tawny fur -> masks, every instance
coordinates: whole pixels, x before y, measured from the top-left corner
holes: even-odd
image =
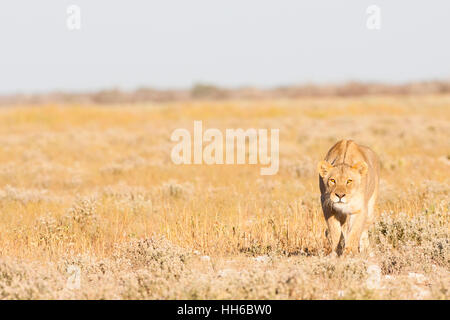
[[[370,148],[359,145],[351,140],[341,140],[331,147],[323,161],[319,162],[318,166],[322,208],[328,227],[327,234],[331,247],[331,251],[339,255],[346,253],[355,253],[365,251],[368,247],[368,228],[375,221],[374,208],[378,194],[378,190],[380,171],[380,165],[377,155]]]

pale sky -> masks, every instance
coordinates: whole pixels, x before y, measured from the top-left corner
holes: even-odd
[[[419,80],[436,79],[450,80],[450,0],[373,0],[317,0],[311,1],[289,0],[136,0],[118,1],[96,0],[21,0],[3,1],[0,5],[0,94],[43,92],[55,90],[76,91],[109,88],[133,89],[144,86],[159,88],[186,88],[200,82],[232,87],[247,85],[262,87],[310,83],[337,83],[351,80],[389,82],[395,83]],[[81,31],[69,31],[66,25],[67,16],[66,9],[71,3],[81,8]],[[381,30],[369,30],[366,26],[368,15],[365,11],[369,5],[378,5],[381,10]]]

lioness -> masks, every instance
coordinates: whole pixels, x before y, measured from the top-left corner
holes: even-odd
[[[328,226],[327,237],[331,245],[331,250],[339,256],[344,253],[355,253],[365,251],[368,246],[368,228],[374,220],[374,205],[377,198],[379,181],[380,164],[377,156],[370,148],[359,145],[351,140],[341,140],[331,147],[323,161],[319,162],[318,167],[322,209]]]

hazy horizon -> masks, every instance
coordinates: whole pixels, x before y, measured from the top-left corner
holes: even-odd
[[[240,2],[236,0],[224,2],[201,0],[186,2],[180,0],[143,2],[134,0],[120,3],[111,3],[104,0],[92,1],[56,1],[43,0],[38,3],[19,0],[0,5],[0,36],[3,40],[0,52],[0,94],[35,93],[58,91],[71,91],[80,92],[114,88],[132,90],[142,87],[161,89],[184,89],[200,83],[232,88],[245,86],[268,88],[289,85],[320,84],[337,84],[353,81],[395,84],[431,80],[450,80],[450,46],[445,39],[450,30],[450,3],[441,0],[425,1],[381,1],[349,0],[343,4],[328,0],[305,3],[290,0],[274,1],[265,0]],[[77,5],[81,10],[81,29],[69,31],[66,24],[68,16],[66,10],[69,5]],[[371,5],[377,5],[381,10],[381,30],[370,30],[365,26],[369,15],[365,10]]]

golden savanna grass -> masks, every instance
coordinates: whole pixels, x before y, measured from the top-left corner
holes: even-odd
[[[307,98],[284,100],[195,101],[125,105],[49,105],[2,107],[0,111],[0,298],[75,298],[174,299],[234,298],[241,299],[290,298],[294,299],[381,298],[449,298],[449,266],[450,95],[421,95],[417,96],[379,96],[336,98]],[[335,259],[326,256],[325,224],[320,206],[316,165],[333,143],[342,138],[350,138],[371,148],[379,154],[382,164],[382,174],[378,207],[381,219],[370,229],[371,256]],[[179,127],[193,131],[193,120],[202,120],[204,129],[251,128],[280,128],[280,169],[276,176],[260,176],[259,165],[174,165],[169,155],[175,143],[170,141],[171,132]],[[69,288],[67,266],[81,267],[81,287]]]

